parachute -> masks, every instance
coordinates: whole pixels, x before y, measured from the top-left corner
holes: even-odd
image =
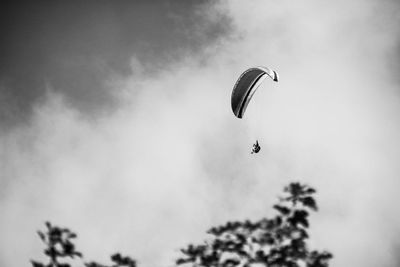
[[[242,118],[249,103],[252,97],[257,89],[268,75],[273,81],[278,82],[278,74],[274,71],[266,67],[255,67],[247,70],[241,74],[234,87],[232,92],[231,99],[231,104],[232,110],[235,116],[239,118]]]

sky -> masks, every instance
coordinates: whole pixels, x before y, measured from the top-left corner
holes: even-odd
[[[400,123],[399,35],[400,4],[393,0],[366,0],[321,2],[316,0],[284,1],[47,1],[0,3],[0,24],[2,39],[0,43],[0,233],[0,266],[29,266],[29,259],[42,259],[42,246],[35,233],[47,220],[78,232],[77,245],[87,259],[107,263],[109,254],[118,251],[136,258],[141,266],[172,266],[180,248],[189,243],[203,240],[208,227],[230,220],[251,219],[274,215],[271,207],[284,186],[291,181],[301,181],[316,188],[320,211],[311,217],[311,247],[330,250],[334,255],[331,266],[395,267],[400,265],[400,208],[395,204],[399,193]],[[266,80],[255,94],[242,121],[234,117],[230,108],[230,94],[236,79],[246,68],[259,65],[269,67],[279,72],[280,80],[277,84]],[[263,150],[257,155],[250,155],[250,148],[257,138]]]

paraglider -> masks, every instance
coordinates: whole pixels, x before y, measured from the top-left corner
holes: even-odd
[[[258,153],[261,149],[261,147],[259,145],[258,140],[255,141],[257,142],[253,144],[253,148],[252,149],[251,154]]]
[[[233,112],[236,117],[241,119],[244,115],[247,107],[249,103],[257,89],[264,80],[268,77],[272,79],[273,81],[278,82],[279,78],[276,72],[266,67],[254,67],[248,69],[240,75],[233,89],[231,97],[231,107]],[[259,145],[257,140],[253,147],[251,154],[259,152],[261,148]]]

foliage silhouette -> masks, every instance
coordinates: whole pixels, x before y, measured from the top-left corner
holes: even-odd
[[[279,213],[273,219],[263,218],[257,221],[232,221],[220,226],[213,227],[207,232],[213,237],[208,241],[198,245],[189,245],[181,251],[183,255],[175,261],[177,265],[189,265],[195,267],[250,267],[254,264],[260,264],[267,267],[327,267],[333,254],[325,251],[310,250],[307,245],[309,221],[308,220],[309,212],[319,210],[313,196],[316,192],[312,187],[298,183],[292,183],[284,188],[284,196],[280,197],[278,203],[272,207]],[[112,264],[106,265],[95,262],[83,262],[83,254],[76,250],[73,240],[78,236],[67,228],[55,227],[49,222],[45,222],[47,231],[37,231],[38,235],[45,245],[44,253],[49,259],[47,264],[32,260],[31,261],[33,267],[71,267],[67,260],[79,260],[87,267],[136,267],[136,261],[129,257],[116,253],[110,256]]]
[[[131,258],[127,256],[121,256],[121,254],[119,253],[115,253],[110,257],[112,262],[115,264],[111,265],[112,266],[104,265],[94,262],[85,263],[85,266],[88,267],[136,267],[136,261]]]
[[[40,238],[46,246],[44,253],[49,259],[49,263],[45,264],[37,261],[31,260],[32,266],[35,267],[72,267],[69,263],[65,262],[66,258],[74,259],[76,257],[83,259],[83,254],[77,251],[72,241],[72,240],[78,236],[67,228],[62,228],[57,226],[53,226],[50,222],[46,222],[45,224],[47,228],[46,232],[39,231],[37,232]],[[93,261],[83,264],[87,267],[136,267],[136,261],[129,257],[123,256],[119,253],[114,253],[110,258],[113,263],[112,265],[104,265]]]
[[[53,226],[50,222],[46,222],[45,224],[47,228],[46,232],[39,231],[37,232],[41,240],[45,243],[46,247],[43,253],[49,258],[49,262],[47,265],[36,261],[31,261],[33,267],[70,267],[69,263],[62,263],[61,260],[67,257],[73,258],[76,257],[82,257],[82,254],[75,249],[75,245],[72,243],[72,239],[76,238],[77,235],[66,228],[61,228],[57,226]]]
[[[279,203],[273,206],[279,213],[272,219],[264,218],[254,222],[247,220],[243,222],[239,221],[228,222],[224,225],[211,228],[208,233],[212,235],[211,240],[199,245],[189,245],[185,248],[181,250],[183,257],[177,259],[176,264],[180,265],[184,264],[196,267],[232,267],[239,266],[248,267],[254,264],[259,264],[270,267],[298,267],[302,266],[313,267],[327,267],[332,256],[332,254],[326,251],[309,250],[306,242],[309,236],[307,230],[309,226],[308,217],[310,211],[317,211],[317,205],[313,195],[316,191],[309,186],[298,183],[292,183],[284,188],[285,195],[279,199]]]

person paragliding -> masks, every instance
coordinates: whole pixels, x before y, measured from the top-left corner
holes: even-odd
[[[245,113],[247,107],[249,103],[257,89],[264,80],[264,79],[268,77],[277,83],[279,79],[277,72],[266,67],[254,67],[248,69],[240,75],[232,91],[231,100],[231,107],[234,114],[237,118],[242,119]],[[257,139],[256,142],[253,146],[251,154],[258,153],[261,149]]]
[[[255,141],[257,142],[253,144],[252,150],[251,154],[258,153],[261,149],[260,144],[259,146],[258,140]]]

